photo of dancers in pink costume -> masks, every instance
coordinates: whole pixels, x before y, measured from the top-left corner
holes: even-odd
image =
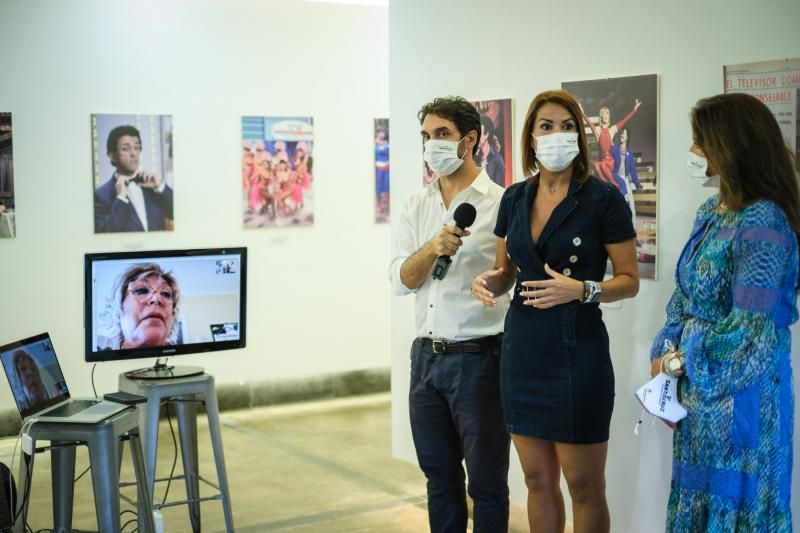
[[[252,228],[312,225],[314,220],[313,203],[313,120],[309,117],[243,117],[242,139],[242,182],[244,202],[243,222],[245,228]]]
[[[658,79],[656,74],[583,81],[564,82],[561,87],[571,93],[579,103],[582,114],[592,161],[592,175],[616,186],[627,200],[637,235],[637,252],[640,278],[655,279],[657,251],[656,229],[658,169],[657,160],[658,148]]]

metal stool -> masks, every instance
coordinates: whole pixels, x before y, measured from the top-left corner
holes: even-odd
[[[51,451],[54,529],[59,532],[67,532],[72,530],[72,510],[74,497],[75,447],[84,444],[88,446],[98,527],[104,533],[120,533],[120,503],[118,466],[120,461],[118,444],[123,440],[129,440],[138,489],[137,502],[139,523],[143,531],[155,533],[150,487],[145,478],[145,468],[139,435],[137,411],[128,409],[97,423],[37,422],[32,425],[28,432],[33,442],[34,452],[26,463],[22,452],[20,457],[18,494],[21,501],[28,479],[28,472],[33,472],[35,453]],[[15,525],[14,533],[22,533],[30,499],[26,498],[20,505],[24,505],[21,516]],[[36,448],[36,440],[48,440],[52,445],[42,448]]]
[[[188,505],[190,521],[194,532],[201,532],[200,501],[221,500],[227,532],[232,533],[234,529],[219,420],[218,408],[213,376],[205,374],[173,379],[130,379],[122,373],[119,377],[119,390],[146,396],[147,402],[139,405],[140,427],[144,444],[144,455],[150,494],[154,497],[154,484],[170,478],[155,479],[155,470],[158,442],[158,428],[161,403],[166,400],[175,400],[178,428],[184,475],[176,478],[184,477],[188,500],[166,503],[162,506],[157,502],[152,503],[154,509],[184,504]],[[205,402],[211,441],[217,470],[218,486],[200,476],[198,464],[197,439],[197,409],[198,399]],[[199,492],[200,480],[219,491],[216,495],[201,498]]]

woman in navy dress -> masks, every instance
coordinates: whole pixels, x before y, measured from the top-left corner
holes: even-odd
[[[636,296],[639,283],[634,231],[629,208],[619,189],[588,174],[589,157],[578,105],[569,93],[559,90],[540,93],[532,102],[527,113],[522,138],[523,169],[529,178],[508,188],[501,202],[496,228],[497,252],[495,268],[474,279],[471,291],[486,305],[493,306],[496,296],[516,286],[506,320],[501,362],[501,393],[506,423],[521,461],[528,490],[528,514],[531,531],[563,531],[565,522],[564,500],[559,488],[561,471],[567,481],[573,505],[574,532],[610,531],[610,519],[606,500],[604,474],[614,394],[614,380],[607,333],[598,304]],[[613,278],[602,282],[609,257],[613,267]]]

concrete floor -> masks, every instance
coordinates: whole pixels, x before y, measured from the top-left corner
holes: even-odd
[[[389,393],[336,400],[228,412],[222,413],[224,446],[236,531],[244,533],[273,531],[302,532],[399,532],[418,533],[428,531],[424,477],[416,466],[391,458],[391,436],[390,398]],[[29,522],[34,531],[52,526],[49,460],[36,458]],[[76,483],[75,504],[73,528],[83,531],[97,530],[91,481],[89,474]],[[200,472],[205,478],[216,481],[207,425],[199,419]],[[168,425],[166,421],[161,423],[157,477],[167,476],[172,465],[173,446]],[[203,531],[224,531],[224,519],[219,501],[201,503]],[[163,509],[166,533],[191,532],[185,506]],[[524,507],[512,503],[510,532],[517,533],[528,531]],[[10,464],[15,438],[0,439],[0,461]],[[171,484],[168,501],[185,498],[181,480]],[[76,468],[78,474],[89,464],[85,449],[79,449]],[[123,480],[133,480],[127,451],[123,461]],[[163,498],[166,484],[160,482],[155,490],[159,501]],[[135,500],[135,489],[125,489],[125,493]],[[136,525],[131,524],[123,531],[132,532]],[[183,471],[179,458],[176,473]],[[213,494],[213,489],[202,491],[202,495]],[[134,515],[126,513],[123,523]],[[124,503],[122,509],[134,509]]]

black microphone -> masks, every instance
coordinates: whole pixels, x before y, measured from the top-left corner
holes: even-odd
[[[466,202],[459,205],[456,209],[453,216],[456,226],[463,230],[470,226],[474,223],[476,216],[476,208],[471,204]],[[437,257],[433,272],[433,278],[439,280],[444,279],[451,265],[452,261],[451,257],[447,255],[442,255]]]

